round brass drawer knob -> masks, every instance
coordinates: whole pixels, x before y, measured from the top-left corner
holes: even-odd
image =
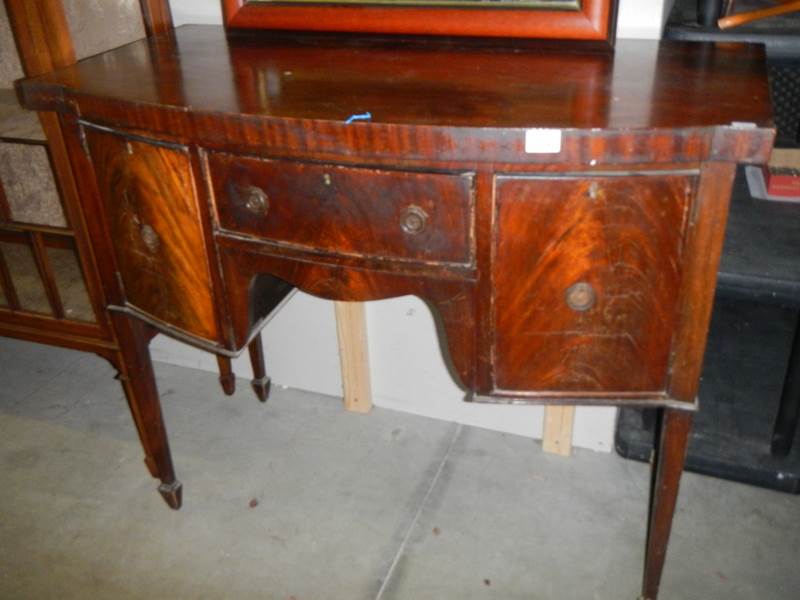
[[[261,217],[266,216],[269,209],[269,200],[266,193],[261,189],[255,186],[249,186],[244,191],[244,196],[245,200],[244,205],[247,210],[253,214]]]
[[[586,282],[578,282],[567,288],[565,295],[566,302],[570,309],[580,312],[586,311],[593,307],[596,301],[596,293],[592,285]]]
[[[427,213],[420,207],[412,205],[405,210],[401,218],[401,227],[404,232],[411,235],[419,234],[426,228],[428,219]]]

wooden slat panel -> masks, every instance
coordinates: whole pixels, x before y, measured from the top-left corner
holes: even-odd
[[[23,68],[28,76],[38,75],[75,63],[76,57],[68,24],[61,0],[5,0],[11,26],[13,30]],[[79,200],[78,194],[58,117],[55,113],[40,112],[38,116],[49,148],[52,166],[58,186],[67,220],[74,232],[79,259],[94,312],[97,316],[100,328],[94,327],[85,334],[107,339],[112,335],[108,330],[104,307],[105,303]],[[58,323],[56,327],[69,327],[73,324]],[[28,228],[36,231],[41,228]]]

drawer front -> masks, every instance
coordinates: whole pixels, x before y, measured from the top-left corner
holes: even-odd
[[[494,366],[495,388],[509,390],[568,392],[656,392],[665,390],[672,338],[677,319],[677,303],[682,275],[682,249],[695,181],[693,175],[618,176],[575,178],[498,178],[496,182],[497,213],[494,276],[495,362]]]
[[[85,128],[86,139],[115,252],[115,257],[127,303],[174,327],[208,340],[219,338],[213,303],[211,278],[189,156],[185,148],[153,144],[116,134]]]
[[[220,226],[225,230],[257,237],[336,253],[432,262],[472,263],[472,176],[393,171],[257,159],[210,152],[208,159]]]

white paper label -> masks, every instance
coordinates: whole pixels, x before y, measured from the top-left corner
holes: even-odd
[[[560,153],[562,140],[562,131],[558,129],[535,128],[533,129],[527,129],[525,133],[525,152],[537,154],[553,154]]]

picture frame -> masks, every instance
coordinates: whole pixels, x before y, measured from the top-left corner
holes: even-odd
[[[225,25],[230,30],[264,29],[440,36],[461,36],[499,38],[525,38],[559,40],[578,40],[613,44],[617,0],[278,0],[222,0]]]

